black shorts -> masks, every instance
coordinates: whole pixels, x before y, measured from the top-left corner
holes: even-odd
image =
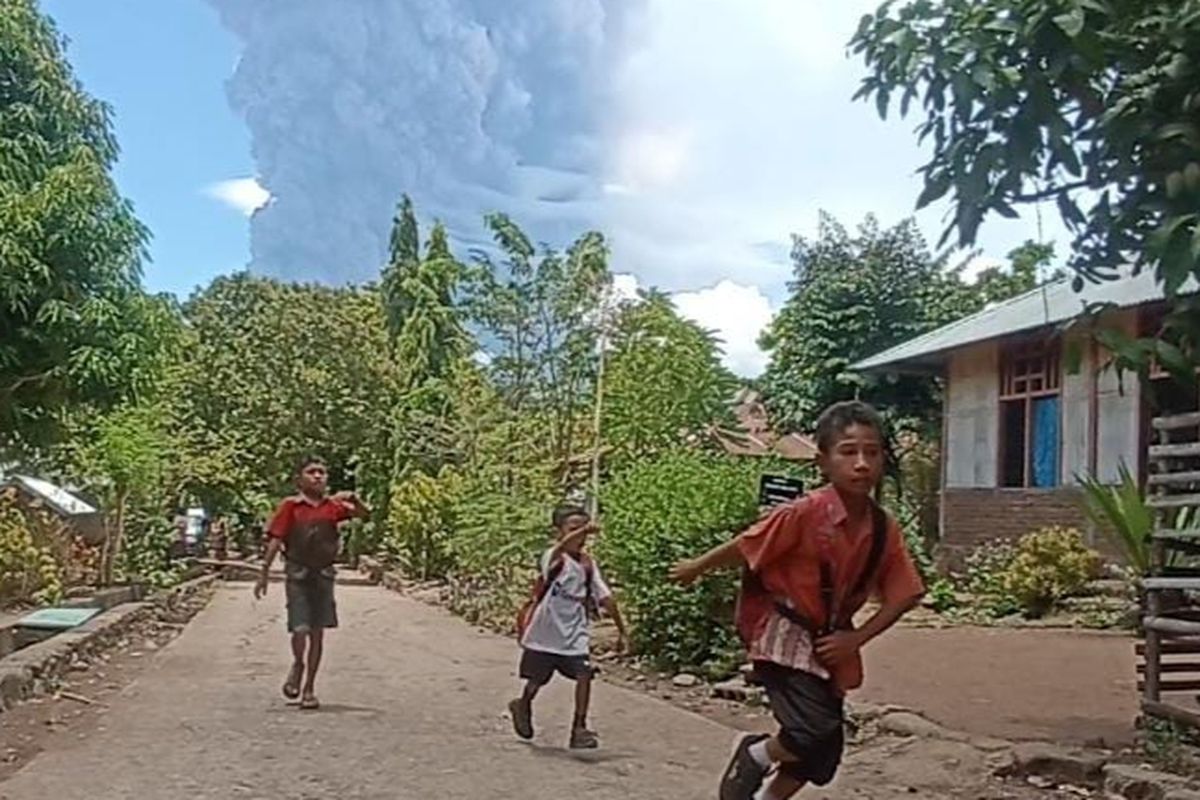
[[[781,765],[780,770],[799,781],[823,786],[832,781],[840,764],[844,747],[844,700],[829,681],[811,674],[772,663],[760,661],[754,664],[755,677],[765,690],[772,711],[780,727],[779,742],[799,760]]]
[[[556,671],[564,677],[573,680],[594,677],[595,671],[588,655],[570,656],[548,653],[524,648],[520,662],[519,671],[520,678],[539,686],[548,683]]]

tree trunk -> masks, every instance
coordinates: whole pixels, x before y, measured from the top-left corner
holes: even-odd
[[[128,490],[119,490],[116,495],[115,521],[106,538],[104,553],[104,561],[102,573],[102,581],[105,586],[113,585],[115,566],[122,551],[128,494]]]

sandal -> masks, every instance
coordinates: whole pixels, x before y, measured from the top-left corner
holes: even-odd
[[[302,710],[317,710],[320,706],[318,699],[312,695],[308,695],[301,699],[298,707]]]
[[[291,669],[285,682],[282,688],[282,692],[285,697],[290,700],[294,700],[298,698],[301,692],[300,685],[304,668],[303,664],[294,664]]]

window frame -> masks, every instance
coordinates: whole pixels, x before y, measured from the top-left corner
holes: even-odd
[[[997,486],[1002,489],[1035,490],[1053,490],[1062,486],[1062,419],[1063,411],[1062,392],[1063,376],[1061,339],[1057,336],[1027,337],[1001,344],[999,351],[997,419],[998,435]],[[1058,398],[1057,412],[1058,416],[1056,451],[1057,467],[1053,486],[1040,487],[1033,485],[1033,463],[1034,408],[1037,401],[1049,397]],[[1010,404],[1020,402],[1023,408],[1022,475],[1020,484],[1008,484],[1007,468],[1011,445],[1007,432],[1006,407]]]

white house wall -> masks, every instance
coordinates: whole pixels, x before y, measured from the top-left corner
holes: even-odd
[[[951,356],[946,404],[948,446],[946,452],[946,488],[995,487],[997,482],[999,410],[998,351],[994,342],[964,348]]]
[[[1127,373],[1121,378],[1112,368],[1101,371],[1098,381],[1099,426],[1097,448],[1097,473],[1101,481],[1114,482],[1119,481],[1119,466],[1123,464],[1136,475],[1140,457],[1140,436],[1141,418],[1140,383],[1137,374]],[[1124,310],[1114,321],[1114,326],[1131,335],[1136,333],[1136,313]]]
[[[946,403],[946,488],[997,488],[999,455],[999,345],[994,341],[963,348],[949,358]],[[1140,460],[1140,390],[1136,374],[1126,374],[1120,380],[1114,370],[1101,370],[1097,382],[1096,405],[1098,412],[1096,459],[1098,476],[1105,482],[1116,482],[1122,463],[1135,473]],[[1088,472],[1091,434],[1092,364],[1091,346],[1084,344],[1081,368],[1075,375],[1065,370],[1062,377],[1061,474],[1062,484],[1074,484],[1076,475]],[[1136,332],[1136,313],[1128,311],[1114,318],[1114,324],[1129,333]],[[1101,350],[1101,364],[1107,359]]]

